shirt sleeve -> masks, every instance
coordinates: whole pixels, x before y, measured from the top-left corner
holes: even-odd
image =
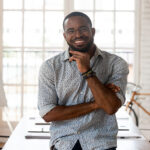
[[[40,116],[42,117],[47,113],[53,109],[57,104],[57,101],[58,99],[55,87],[54,76],[54,71],[52,65],[47,62],[44,62],[41,67],[39,73],[39,77],[38,94],[38,107]]]
[[[123,105],[125,101],[125,96],[127,81],[127,77],[129,72],[128,68],[128,64],[121,58],[119,56],[112,65],[113,65],[112,68],[111,76],[110,77],[108,82],[107,81],[107,85],[109,83],[112,83],[119,87],[120,87],[120,91],[116,93],[117,97],[121,100],[122,104]]]

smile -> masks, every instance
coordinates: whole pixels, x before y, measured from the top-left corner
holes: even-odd
[[[77,44],[81,45],[79,44],[84,44],[86,42],[83,40],[77,40],[73,43]]]

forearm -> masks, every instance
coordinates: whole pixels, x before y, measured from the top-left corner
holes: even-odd
[[[91,90],[95,100],[95,104],[96,102],[99,108],[104,110],[107,114],[114,114],[118,109],[121,105],[121,102],[116,95],[115,92],[114,92],[107,88],[100,82],[96,76],[94,76],[87,79],[87,81],[88,85]]]
[[[76,104],[78,105],[68,106],[57,106],[45,115],[43,118],[46,122],[56,121],[67,120],[82,116],[83,115],[85,115],[97,109],[97,105],[93,102],[88,102],[90,103]]]

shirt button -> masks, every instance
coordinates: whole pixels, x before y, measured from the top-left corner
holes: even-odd
[[[80,134],[79,130],[77,133],[78,134]]]

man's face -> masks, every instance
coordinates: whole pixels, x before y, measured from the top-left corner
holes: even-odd
[[[75,51],[86,52],[90,49],[93,44],[93,39],[95,38],[93,38],[95,33],[95,29],[90,27],[90,25],[86,19],[86,18],[79,16],[74,16],[69,18],[65,21],[64,26],[64,38],[65,38],[67,43],[68,43],[70,49]]]

